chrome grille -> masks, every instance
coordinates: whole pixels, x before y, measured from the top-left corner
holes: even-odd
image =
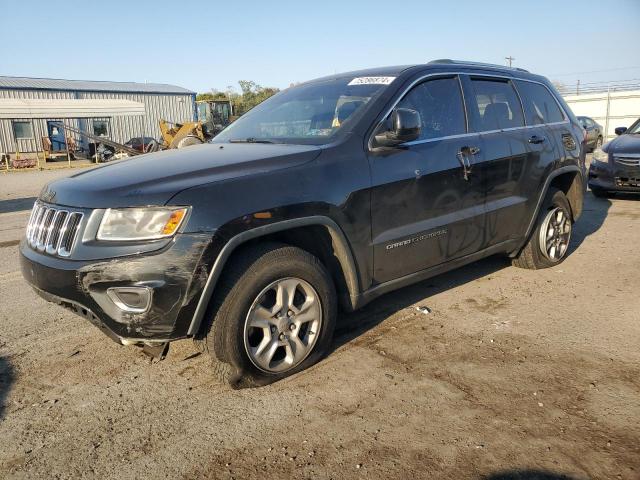
[[[622,155],[614,155],[613,157],[615,162],[621,165],[629,167],[640,167],[640,154],[626,154]]]
[[[70,255],[79,232],[79,228],[83,217],[83,213],[71,211],[36,202],[34,206],[27,226],[26,235],[27,240],[30,246],[35,249],[42,252],[63,257],[67,257]]]

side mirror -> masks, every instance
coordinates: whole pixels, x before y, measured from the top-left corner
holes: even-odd
[[[388,129],[374,135],[376,146],[380,146],[393,147],[418,139],[421,133],[421,121],[420,114],[415,110],[404,108],[397,108],[391,114],[387,123]]]
[[[624,134],[627,130],[629,128],[625,127],[618,127],[616,128],[615,129],[615,133],[616,135],[620,135]]]

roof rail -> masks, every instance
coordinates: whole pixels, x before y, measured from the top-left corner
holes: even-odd
[[[506,69],[515,70],[529,73],[529,71],[525,69],[517,67],[511,67],[495,64],[486,63],[470,61],[455,60],[449,59],[438,59],[427,62],[430,64],[450,64],[465,65],[483,67],[488,67]]]

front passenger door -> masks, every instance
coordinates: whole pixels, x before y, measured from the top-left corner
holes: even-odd
[[[373,184],[371,192],[372,237],[374,252],[374,280],[384,282],[410,274],[477,251],[483,243],[484,216],[482,178],[476,171],[466,177],[458,154],[478,149],[480,135],[468,133],[459,79],[455,75],[428,79],[412,88],[398,103],[396,107],[416,110],[421,115],[421,135],[419,139],[396,148],[373,149],[368,153]],[[473,158],[466,158],[467,162],[473,165]]]

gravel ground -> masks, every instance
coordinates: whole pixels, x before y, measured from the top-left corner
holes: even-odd
[[[175,342],[166,360],[153,364],[136,348],[118,346],[84,320],[38,298],[21,278],[16,245],[33,199],[45,181],[70,171],[0,174],[0,478],[220,478],[224,479],[293,478],[404,478],[633,479],[640,479],[640,254],[640,200],[632,197],[603,200],[587,195],[585,212],[575,228],[572,253],[563,265],[542,271],[519,270],[500,258],[492,258],[387,295],[354,314],[342,315],[333,353],[311,369],[277,384],[252,390],[233,391],[213,379],[207,359],[188,341]],[[430,314],[415,309],[427,305]]]

